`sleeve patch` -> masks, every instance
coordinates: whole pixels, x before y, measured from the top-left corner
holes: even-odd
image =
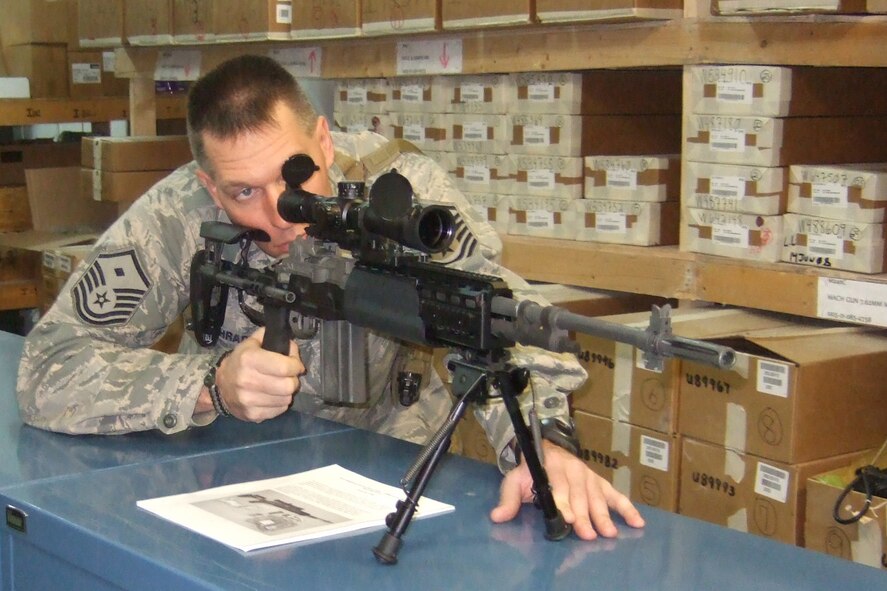
[[[119,326],[127,323],[144,299],[152,285],[135,250],[129,249],[117,252],[99,254],[72,288],[72,295],[75,312],[84,323],[99,326]]]

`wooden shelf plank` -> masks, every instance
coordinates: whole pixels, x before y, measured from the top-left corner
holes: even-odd
[[[817,317],[819,278],[824,277],[882,284],[887,284],[887,274],[869,275],[782,263],[763,263],[683,252],[674,247],[637,247],[534,238],[508,235],[503,237],[503,264],[527,279],[690,300],[710,302],[779,312],[808,317]]]
[[[129,104],[129,97],[102,97],[90,99],[10,99],[0,100],[0,125],[30,125],[42,123],[82,122],[100,122],[128,118]],[[185,118],[185,97],[157,97],[157,119]]]

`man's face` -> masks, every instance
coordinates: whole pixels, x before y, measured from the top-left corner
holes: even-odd
[[[286,188],[281,171],[282,165],[289,157],[300,153],[309,155],[320,168],[301,186],[304,190],[320,195],[333,195],[327,172],[334,157],[331,135],[325,118],[320,117],[312,133],[307,133],[288,106],[280,103],[274,111],[274,122],[256,131],[243,134],[233,139],[221,139],[204,133],[205,152],[214,172],[214,177],[199,169],[198,176],[210,193],[215,203],[225,211],[233,223],[247,227],[266,231],[271,238],[269,242],[257,243],[262,250],[274,257],[286,256],[290,242],[305,235],[305,224],[294,224],[281,218],[277,210],[277,201]]]

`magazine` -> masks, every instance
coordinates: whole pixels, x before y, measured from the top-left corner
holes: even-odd
[[[292,475],[212,488],[195,492],[137,501],[137,506],[170,521],[244,552],[284,544],[306,542],[385,527],[385,517],[394,510],[397,501],[406,498],[402,489],[375,481],[337,465],[331,465]],[[422,518],[454,511],[454,506],[422,496],[415,517]]]

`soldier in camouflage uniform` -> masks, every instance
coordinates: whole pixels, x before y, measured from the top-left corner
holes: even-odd
[[[119,433],[155,429],[168,433],[209,424],[216,418],[219,404],[240,420],[259,422],[277,416],[289,408],[422,443],[440,426],[452,404],[440,378],[426,362],[421,395],[414,405],[402,406],[393,390],[397,371],[413,356],[400,345],[376,334],[369,342],[370,402],[357,406],[327,405],[317,396],[319,375],[317,338],[292,343],[289,357],[261,349],[264,328],[256,330],[231,297],[216,350],[204,349],[186,335],[177,354],[165,354],[149,348],[189,305],[189,268],[195,252],[204,246],[198,234],[202,221],[224,221],[266,231],[271,241],[254,244],[247,260],[258,269],[287,254],[291,242],[304,236],[304,225],[288,223],[277,214],[276,201],[285,188],[280,165],[293,154],[307,153],[320,168],[301,187],[317,195],[333,195],[338,181],[366,174],[368,185],[384,170],[395,169],[409,179],[421,203],[446,203],[457,212],[458,235],[453,247],[437,259],[456,268],[503,276],[521,299],[534,296],[525,282],[495,263],[502,244],[490,226],[480,219],[442,169],[421,154],[388,146],[385,138],[369,131],[357,134],[331,133],[326,119],[317,115],[289,73],[269,58],[246,56],[228,61],[195,84],[188,99],[189,138],[195,159],[150,189],[100,238],[94,251],[69,280],[61,296],[27,338],[18,378],[18,399],[23,421],[40,428],[69,433]],[[618,511],[630,526],[641,527],[644,522],[629,500],[562,447],[543,441],[545,461],[556,502],[581,538],[616,535],[609,510]],[[539,416],[569,419],[566,394],[579,386],[586,375],[575,359],[530,348],[517,348],[513,361],[530,369]],[[491,403],[475,411],[500,457],[500,469],[508,472],[502,486],[500,505],[490,515],[495,522],[510,519],[532,495],[532,480],[524,464],[513,470],[512,427],[502,404]],[[216,407],[203,380],[215,365]]]

